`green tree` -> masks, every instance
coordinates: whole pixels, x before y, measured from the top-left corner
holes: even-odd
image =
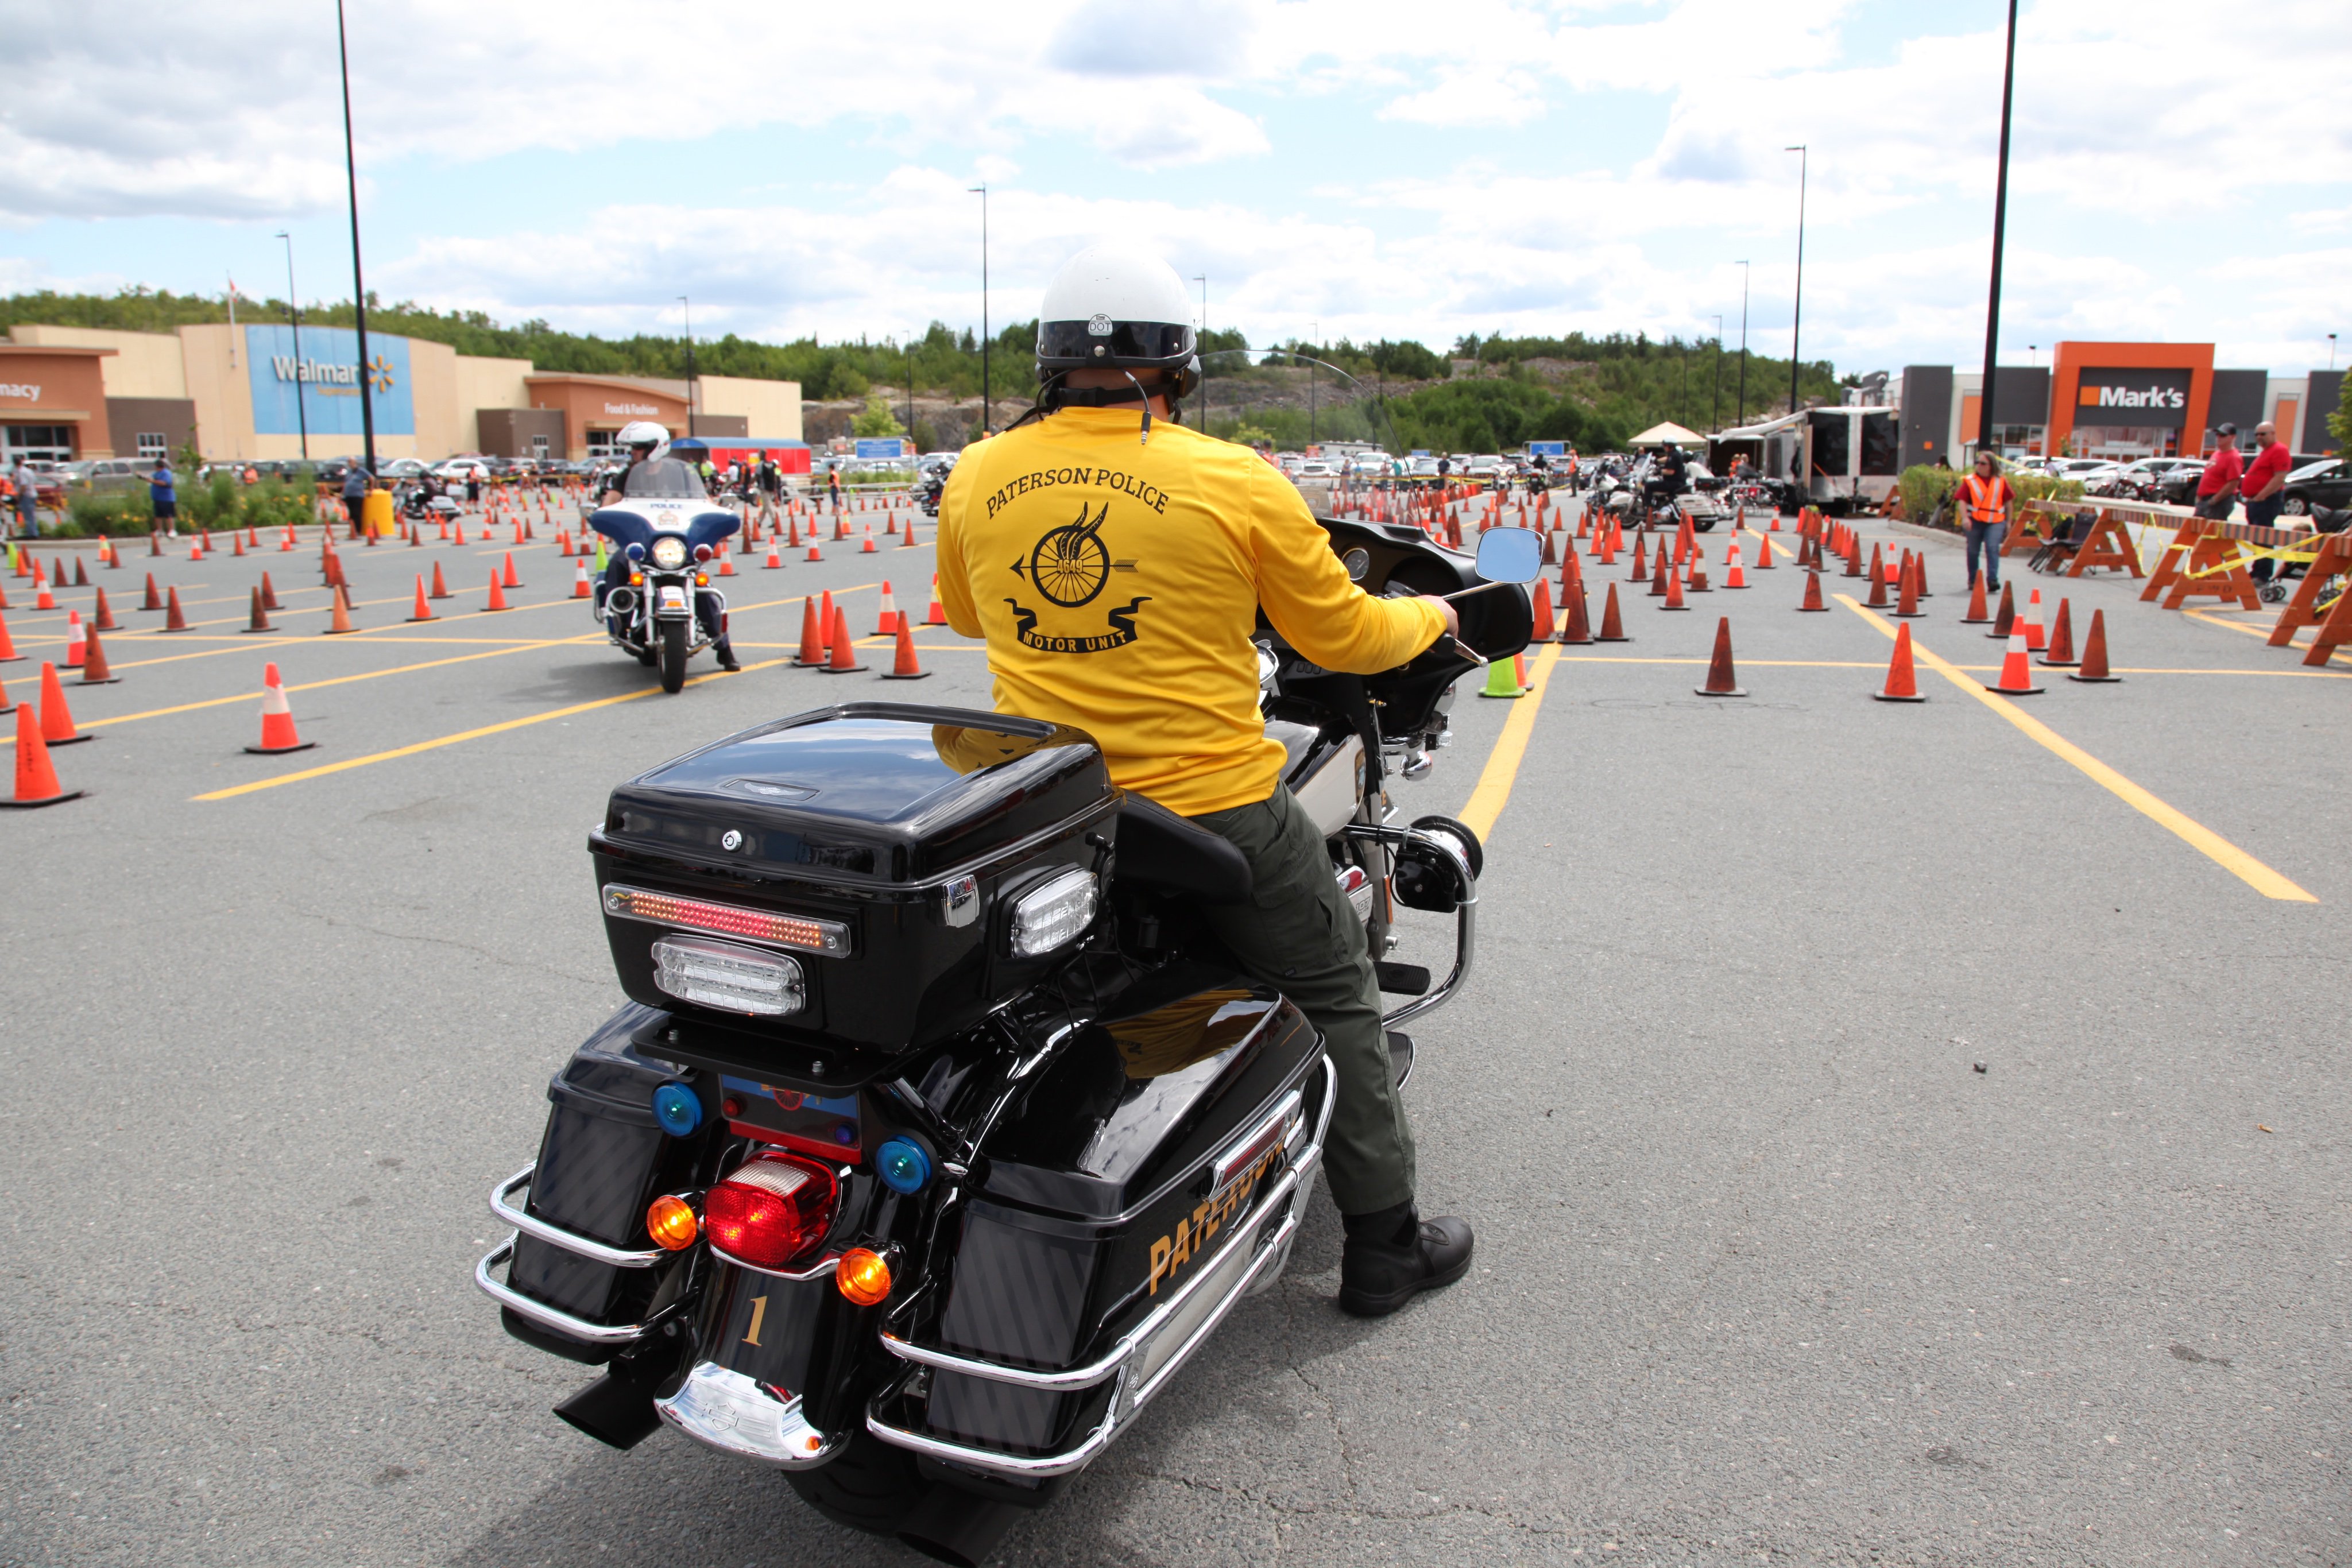
[[[878,392],[868,395],[864,411],[853,419],[852,432],[855,436],[874,438],[903,435],[906,430],[894,414],[886,398]]]

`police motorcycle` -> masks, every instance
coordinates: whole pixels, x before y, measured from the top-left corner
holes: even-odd
[[[1280,992],[1252,982],[1206,933],[1200,906],[1250,896],[1250,866],[1228,841],[1112,785],[1094,741],[1072,728],[973,710],[854,702],[763,724],[664,763],[618,786],[587,840],[608,946],[627,1001],[555,1073],[539,1155],[489,1197],[509,1234],[475,1270],[514,1338],[599,1372],[554,1412],[587,1435],[625,1450],[666,1425],[724,1456],[770,1469],[829,1521],[898,1539],[939,1560],[977,1565],[1022,1513],[1045,1507],[1130,1426],[1244,1297],[1271,1288],[1286,1264],[1332,1117],[1336,1080],[1317,1031]],[[1286,747],[1285,781],[1326,832],[1333,873],[1371,937],[1392,1030],[1457,995],[1472,969],[1481,846],[1469,828],[1438,816],[1399,824],[1390,780],[1428,773],[1457,679],[1526,645],[1541,543],[1526,530],[1493,529],[1474,563],[1409,527],[1325,519],[1334,550],[1368,592],[1454,596],[1462,630],[1394,670],[1360,678],[1316,667],[1261,624],[1257,664],[1268,734]],[[1454,953],[1446,977],[1391,961],[1399,907],[1452,918]],[[1412,1044],[1391,1032],[1393,1071],[1410,1073]]]
[[[720,542],[739,529],[740,518],[709,498],[699,476],[685,463],[659,456],[628,470],[621,501],[593,510],[588,524],[614,543],[626,570],[597,584],[593,610],[614,643],[634,653],[646,665],[657,665],[663,690],[673,695],[682,689],[689,659],[724,635],[726,611],[724,593],[711,585],[707,568]]]
[[[953,467],[952,462],[942,462],[927,466],[917,487],[916,499],[926,517],[936,517],[946,481]]]

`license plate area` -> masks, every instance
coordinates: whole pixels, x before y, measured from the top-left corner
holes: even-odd
[[[722,1076],[722,1112],[735,1133],[777,1145],[825,1160],[855,1163],[862,1156],[862,1132],[856,1093],[835,1097],[821,1096],[730,1074]]]

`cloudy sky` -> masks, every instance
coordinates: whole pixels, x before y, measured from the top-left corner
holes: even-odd
[[[1797,235],[1799,154],[1809,145],[1803,349],[1850,371],[1980,357],[2004,10],[1991,0],[1046,0],[1030,5],[363,0],[350,23],[368,282],[385,296],[607,333],[677,329],[685,293],[698,334],[881,336],[980,319],[980,197],[988,183],[992,319],[1026,319],[1056,261],[1100,234],[1140,234],[1208,288],[1208,319],[1253,340],[1619,330],[1738,339],[1744,276],[1752,344],[1787,352]],[[2328,331],[2352,332],[2352,36],[2342,0],[2027,0],[2021,26],[2003,361],[2068,338],[2216,341],[2221,362],[2291,372],[2328,362]],[[293,234],[303,296],[348,296],[350,262],[331,1],[0,0],[0,287],[286,289],[279,228]]]

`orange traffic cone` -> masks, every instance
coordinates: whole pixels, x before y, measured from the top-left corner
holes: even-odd
[[[69,669],[78,669],[82,665],[85,645],[85,636],[79,611],[69,610],[68,615],[67,641],[63,667]]]
[[[441,564],[437,559],[434,564],[432,585],[428,597],[432,599],[446,599],[454,597],[446,586]]]
[[[1759,535],[1758,556],[1756,570],[1774,570],[1775,564],[1768,536]],[[1775,526],[1777,528],[1778,521],[1776,517]]]
[[[803,600],[803,617],[799,650],[793,663],[803,667],[821,666],[825,661],[824,623],[821,620],[817,599],[811,595]],[[830,620],[830,594],[828,590],[824,597],[824,618]]]
[[[190,630],[177,597],[176,585],[167,590],[166,612],[166,623],[161,630],[165,632],[183,632]]]
[[[83,559],[78,554],[75,559],[75,577],[74,587],[84,588],[90,586]]]
[[[242,558],[246,552],[244,535],[232,531],[233,548],[233,556]]]
[[[37,563],[36,569],[37,598],[34,607],[35,611],[55,611],[58,605],[47,579],[41,573]]]
[[[1878,701],[1921,703],[1926,700],[1916,688],[1911,635],[1906,625],[1898,627],[1895,648],[1888,670],[1885,685],[1873,695]]]
[[[2122,677],[2110,674],[2103,611],[2095,609],[2084,646],[2081,667],[2068,674],[2070,680],[2088,684],[2112,684],[2120,682]]]
[[[856,655],[847,626],[845,608],[835,607],[833,612],[831,640],[831,659],[822,667],[824,673],[836,674],[859,672],[868,667],[856,662]]]
[[[1885,564],[1880,547],[1874,543],[1869,571],[1870,587],[1866,602],[1869,608],[1883,609],[1888,606],[1887,585]]]
[[[1555,640],[1557,632],[1550,601],[1550,595],[1542,580],[1539,577],[1534,585],[1531,600],[1533,617],[1531,642],[1547,643]]]
[[[2069,600],[2062,597],[2048,641],[2047,650],[2039,662],[2046,667],[2072,668],[2080,664],[2074,653]]]
[[[905,680],[926,678],[929,673],[921,669],[918,661],[909,617],[902,613],[897,617],[897,635],[894,668],[883,675],[884,679]]]
[[[2013,584],[2003,586],[1999,609],[1993,622],[1993,630],[1987,634],[1990,638],[2006,640],[2013,629],[2016,620],[2016,612],[2013,595]]]
[[[283,608],[277,598],[269,573],[265,571],[262,575],[259,590],[262,604],[266,610],[278,611]]]
[[[95,630],[105,631],[118,630],[119,626],[112,615],[105,591],[101,587],[97,591],[91,625]]]
[[[0,683],[0,716],[16,710],[18,705],[8,695],[4,683]]]
[[[240,634],[263,633],[276,631],[268,616],[268,606],[262,588],[256,587],[250,591],[250,606],[248,625]]]
[[[2032,684],[2026,644],[2026,635],[2022,625],[2013,629],[2010,636],[2001,670],[1997,683],[1988,685],[1986,689],[2005,695],[2037,695],[2043,689]]]
[[[0,663],[22,662],[25,656],[15,651],[12,638],[8,632],[4,618],[0,618]]]
[[[1808,570],[1803,601],[1798,608],[1801,612],[1826,612],[1827,607],[1823,601],[1820,569]]]
[[[946,625],[948,622],[943,605],[938,595],[938,576],[933,572],[931,580],[931,591],[924,624],[929,625]]]
[[[1972,579],[1970,601],[1968,612],[1960,619],[1963,624],[1978,624],[1988,623],[1992,620],[1988,608],[1984,579],[1980,574]]]
[[[121,678],[112,675],[96,628],[92,627],[88,633],[82,666],[83,674],[79,684],[82,685],[117,684]]]
[[[502,612],[509,608],[505,597],[500,571],[494,568],[490,575],[488,599],[484,608],[486,612]]]
[[[901,616],[896,606],[891,583],[886,579],[882,585],[877,615],[877,622],[874,635],[891,635],[896,630]]]
[[[249,754],[274,755],[310,748],[313,743],[301,740],[299,737],[277,664],[266,664],[262,708],[262,731],[259,744],[243,748]]]
[[[516,569],[512,552],[509,550],[505,553],[501,582],[504,589],[518,589],[522,586]],[[497,607],[503,608],[502,604]]]
[[[1607,588],[1601,627],[1593,641],[1601,643],[1619,643],[1632,641],[1622,629],[1616,583],[1611,582]]]
[[[1643,533],[1637,533],[1634,543],[1632,565],[1628,580],[1632,582],[1641,582],[1648,580],[1649,574],[1645,562],[1644,549],[1646,535]]]
[[[771,534],[769,539],[769,547],[764,564],[764,570],[779,570],[782,565],[780,542],[774,535]]]
[[[432,621],[437,619],[429,606],[424,578],[421,572],[415,577],[415,591],[414,612],[408,620],[411,623]]]
[[[357,630],[352,619],[347,588],[338,585],[333,591],[331,625],[324,634],[348,634]]]
[[[593,598],[593,585],[590,579],[586,559],[583,558],[577,560],[577,573],[573,586],[572,598],[576,600]]]
[[[725,578],[739,575],[732,562],[731,549],[723,541],[719,547],[719,557],[718,568],[711,575],[717,577]]]
[[[804,559],[810,562],[816,562],[822,559],[819,544],[813,531],[808,544]]]
[[[1562,611],[1558,641],[1564,644],[1589,645],[1594,641],[1590,622],[1585,591],[1580,579],[1571,591],[1566,592],[1566,602]],[[1563,580],[1563,591],[1567,591],[1569,585]]]
[[[1672,566],[1662,564],[1654,575],[1664,579],[1665,585],[1664,601],[1658,607],[1661,611],[1684,612],[1689,608],[1685,601],[1683,574]]]
[[[2046,641],[2043,628],[2040,591],[2037,587],[2030,591],[2028,606],[2024,625],[2028,652],[2040,653],[2045,646]]]
[[[164,603],[152,572],[146,574],[144,600],[142,606],[142,610],[151,612],[164,610]]]
[[[1746,696],[1748,693],[1736,683],[1732,647],[1727,617],[1721,617],[1719,622],[1706,685],[1695,689],[1696,695],[1710,696]]]
[[[877,553],[877,546],[869,523],[866,528],[858,553]]]
[[[29,702],[18,707],[16,783],[14,798],[0,801],[0,806],[21,808],[41,807],[81,797],[86,791],[63,789],[50,760],[36,706]]]
[[[94,737],[78,731],[65,698],[57,666],[53,663],[44,662],[41,670],[41,694],[38,704],[41,738],[49,748],[90,741]]]
[[[1748,586],[1742,570],[1739,543],[1736,536],[1728,543],[1726,568],[1726,580],[1723,586],[1726,590],[1744,590]]]
[[[1917,585],[1918,559],[1906,551],[1901,570],[1899,593],[1896,607],[1887,612],[1891,617],[1900,619],[1916,618],[1925,613],[1917,608]]]
[[[294,526],[289,523],[285,528],[281,540],[281,553],[293,551],[297,547],[297,542]]]

